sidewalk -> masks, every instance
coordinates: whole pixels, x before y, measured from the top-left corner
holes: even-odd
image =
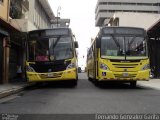
[[[23,83],[16,83],[4,84],[0,84],[0,98],[1,98],[14,94],[19,92],[23,90],[24,90],[24,88],[29,86],[32,85],[26,82],[21,82]]]
[[[157,89],[160,89],[160,79],[151,79],[148,81],[138,81],[138,85],[143,86],[149,87]]]

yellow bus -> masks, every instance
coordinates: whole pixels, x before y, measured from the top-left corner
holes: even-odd
[[[29,82],[35,82],[56,81],[63,81],[68,80],[72,81],[73,85],[77,85],[78,76],[77,69],[77,57],[76,48],[78,48],[78,43],[75,39],[75,37],[72,33],[71,29],[69,28],[56,28],[52,29],[46,29],[30,31],[28,34],[28,37],[26,47],[27,54],[26,65],[26,76]]]
[[[87,58],[87,69],[88,79],[90,80],[94,80],[97,84],[101,81],[110,81],[129,82],[131,86],[135,87],[138,80],[139,81],[145,81],[149,80],[150,71],[147,44],[147,35],[146,31],[142,28],[130,27],[104,27],[102,28],[101,28],[97,36],[92,42],[91,46],[88,51]]]

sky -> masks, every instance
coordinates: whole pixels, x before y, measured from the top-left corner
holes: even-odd
[[[91,40],[91,38],[95,38],[98,32],[98,27],[95,27],[95,9],[97,2],[97,0],[48,0],[55,16],[57,16],[57,10],[59,6],[61,7],[60,14],[60,18],[65,18],[70,19],[70,27],[75,35],[79,45],[78,51],[78,55],[79,59],[78,58],[79,63],[78,63],[81,67],[85,66],[86,60],[87,50],[90,46]],[[82,57],[85,56],[85,58]]]

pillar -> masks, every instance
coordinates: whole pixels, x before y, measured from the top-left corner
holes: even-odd
[[[5,84],[9,83],[9,61],[10,47],[10,41],[9,37],[5,37],[4,39],[3,37],[3,82],[2,80],[3,84]]]

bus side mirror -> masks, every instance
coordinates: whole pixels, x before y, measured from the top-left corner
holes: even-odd
[[[78,46],[78,42],[76,40],[75,42],[74,45],[75,43],[75,48],[76,48],[80,47]]]
[[[96,48],[100,48],[101,47],[101,43],[100,39],[97,38],[96,41]]]

